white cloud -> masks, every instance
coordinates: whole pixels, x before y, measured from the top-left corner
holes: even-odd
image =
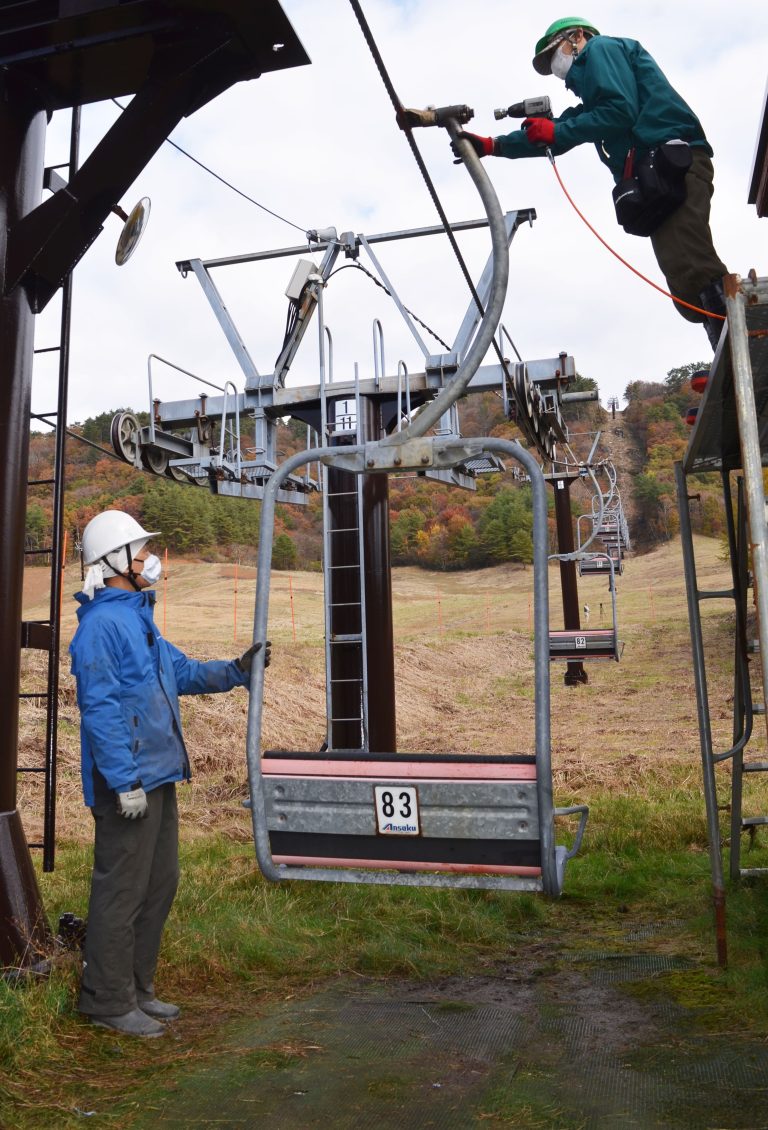
[[[246,192],[302,229],[330,225],[368,234],[439,222],[347,0],[284,0],[283,5],[313,63],[237,86],[180,125],[173,139]],[[143,242],[128,266],[118,270],[112,260],[120,222],[112,220],[75,272],[70,420],[124,405],[146,408],[146,358],[153,351],[220,384],[230,378],[242,387],[241,373],[194,277],[182,280],[174,265],[176,259],[216,257],[303,243],[301,232],[255,208],[166,145],[139,177],[123,204],[128,207],[142,194],[152,197],[152,218]],[[504,208],[535,207],[539,218],[514,241],[505,322],[524,357],[552,356],[564,349],[573,354],[581,372],[598,380],[602,397],[620,396],[631,379],[662,379],[670,367],[710,356],[703,330],[680,319],[667,300],[640,281],[606,251],[571,210],[546,160],[486,164]],[[717,248],[732,270],[767,272],[759,256],[768,228],[746,201],[763,98],[768,32],[764,0],[741,2],[738,19],[725,20],[720,1],[643,4],[595,0],[585,14],[605,33],[637,38],[651,51],[702,120],[717,156],[712,222]],[[507,0],[478,0],[472,7],[456,0],[365,0],[364,9],[398,94],[409,105],[468,102],[477,112],[471,129],[496,134],[508,127],[493,120],[493,107],[546,92],[560,110],[571,98],[557,80],[537,77],[530,65],[534,43],[560,10],[533,11]],[[387,369],[403,356],[412,372],[421,367],[420,355],[390,301],[366,278],[345,270],[327,290],[327,318],[333,329],[337,377],[372,368],[371,319],[377,315],[385,323]],[[404,302],[451,342],[470,297],[444,237],[433,238],[379,247],[378,252]],[[281,344],[291,260],[218,270],[215,277],[260,370],[269,371]],[[648,241],[626,236],[614,222],[610,176],[587,146],[559,158],[558,168],[576,202],[612,247],[651,279],[663,284]],[[450,219],[477,218],[482,208],[463,168],[453,165],[445,133],[434,129],[417,139]],[[108,103],[84,109],[84,152],[92,147],[119,110]],[[51,410],[55,398],[54,365],[49,357],[37,367],[33,397],[36,410]],[[49,129],[48,158],[56,163],[66,157],[68,116],[60,114]],[[477,275],[488,253],[486,235],[462,238],[472,271]],[[57,338],[57,301],[38,321],[37,345],[48,345]],[[315,330],[310,331],[295,372],[313,381]],[[166,400],[191,394],[196,386],[167,376],[158,391]]]

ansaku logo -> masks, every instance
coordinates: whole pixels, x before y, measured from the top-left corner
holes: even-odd
[[[382,832],[409,834],[413,834],[418,832],[418,826],[415,824],[395,824],[390,821],[382,826]]]

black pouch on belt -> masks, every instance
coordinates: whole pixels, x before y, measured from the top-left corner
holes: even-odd
[[[650,236],[686,199],[685,175],[690,167],[692,159],[690,146],[686,142],[673,140],[656,147],[637,157],[634,149],[630,150],[626,158],[623,178],[615,187],[612,194],[618,222],[629,235]]]

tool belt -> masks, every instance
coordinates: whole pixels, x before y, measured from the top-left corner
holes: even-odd
[[[634,148],[627,153],[622,179],[615,187],[612,194],[618,222],[629,235],[649,236],[685,201],[687,195],[685,176],[692,163],[691,147],[686,142],[675,140],[661,144],[638,157]]]

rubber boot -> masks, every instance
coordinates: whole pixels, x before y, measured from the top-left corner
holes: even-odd
[[[715,279],[700,292],[699,299],[700,306],[711,314],[720,315],[720,317],[708,317],[703,324],[713,350],[717,349],[724,323],[721,319],[727,316],[722,279]]]
[[[157,1020],[147,1015],[140,1008],[136,1008],[124,1014],[113,1016],[92,1016],[91,1021],[95,1026],[104,1027],[123,1034],[150,1038],[162,1036],[165,1031],[164,1026]]]
[[[144,1000],[140,999],[138,1002],[140,1010],[149,1016],[155,1019],[165,1021],[177,1019],[180,1015],[181,1011],[179,1007],[173,1004],[162,1001],[156,998],[152,998]]]

